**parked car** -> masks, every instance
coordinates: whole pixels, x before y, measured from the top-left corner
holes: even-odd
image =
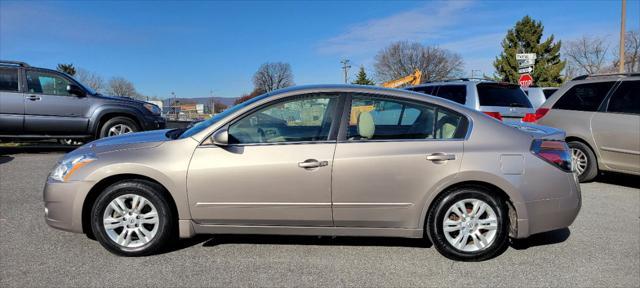
[[[567,83],[550,98],[539,108],[534,116],[525,120],[562,129],[567,133],[567,141],[572,153],[579,178],[582,182],[591,180],[598,175],[598,171],[612,171],[640,175],[640,73],[632,74],[591,75],[578,77]]]
[[[453,79],[441,82],[433,82],[405,88],[408,90],[419,92],[443,98],[459,103],[477,111],[481,111],[493,117],[506,122],[519,122],[527,114],[535,111],[531,103],[521,88],[517,85],[508,83],[498,82],[476,79],[463,78],[461,79]]]
[[[100,138],[144,130],[163,129],[166,121],[160,115],[159,106],[129,98],[107,96],[97,93],[64,73],[53,70],[33,67],[23,62],[0,61],[0,139],[35,139],[56,138],[71,142],[83,139]]]
[[[523,90],[528,97],[532,105],[535,109],[539,108],[554,92],[559,89],[556,87],[528,87]]]
[[[444,256],[460,260],[484,260],[495,256],[506,249],[508,237],[525,238],[532,234],[567,227],[573,222],[581,206],[580,193],[563,132],[549,127],[531,125],[528,132],[508,126],[481,113],[449,101],[409,91],[352,85],[326,85],[288,88],[262,95],[235,106],[187,129],[152,131],[101,139],[85,145],[64,156],[49,176],[44,191],[46,222],[54,228],[91,234],[108,250],[119,255],[134,256],[157,252],[175,236],[186,238],[202,233],[282,234],[352,236],[427,237]]]

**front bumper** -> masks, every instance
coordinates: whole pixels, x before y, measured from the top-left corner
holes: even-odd
[[[43,192],[43,196],[45,209],[45,220],[48,225],[54,228],[72,232],[83,233],[82,220],[82,212],[84,200],[95,183],[94,182],[84,181],[59,182],[54,180],[48,179]]]
[[[142,124],[145,131],[150,130],[165,129],[166,125],[166,119],[161,116],[156,116],[152,115],[150,116],[145,116],[144,121]]]
[[[545,199],[516,204],[516,210],[527,211],[527,218],[522,218],[518,217],[517,227],[518,231],[516,238],[525,238],[533,234],[545,232],[569,227],[575,220],[581,208],[582,201],[581,192],[577,176],[573,173],[564,173],[565,184],[557,188],[555,195],[558,197],[551,197]]]

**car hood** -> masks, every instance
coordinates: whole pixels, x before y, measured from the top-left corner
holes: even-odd
[[[97,154],[121,150],[138,149],[147,149],[156,147],[167,141],[172,140],[165,135],[171,129],[165,129],[163,130],[156,130],[143,132],[133,133],[110,137],[100,139],[89,143],[81,148],[90,149]]]
[[[547,126],[539,125],[530,123],[522,122],[504,122],[504,124],[517,129],[532,136],[532,137],[536,139],[555,140],[559,140],[564,141],[567,134],[563,130]]]
[[[127,97],[117,96],[112,96],[100,94],[96,95],[93,96],[96,97],[106,100],[114,101],[131,103],[133,104],[137,104],[141,105],[146,103],[148,103],[143,101]]]

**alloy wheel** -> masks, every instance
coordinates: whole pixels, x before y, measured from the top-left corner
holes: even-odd
[[[578,175],[579,176],[584,173],[588,166],[588,159],[586,154],[581,150],[576,148],[572,148],[571,151],[572,161]]]
[[[444,233],[446,239],[452,246],[458,250],[466,252],[473,252],[483,250],[491,246],[495,240],[498,227],[498,222],[496,213],[488,204],[481,200],[470,198],[455,202],[447,211],[442,224]]]
[[[158,213],[154,205],[146,198],[139,195],[127,194],[118,197],[111,201],[105,210],[103,217],[103,223],[106,233],[111,240],[121,246],[128,248],[135,248],[140,247],[146,244],[154,238],[158,230],[159,224],[159,218]]]
[[[133,130],[132,128],[125,124],[116,124],[108,130],[107,137],[115,136],[133,132]]]

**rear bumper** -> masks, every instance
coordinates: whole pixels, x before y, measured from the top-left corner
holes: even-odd
[[[563,173],[566,179],[565,184],[557,188],[555,195],[561,197],[556,197],[522,203],[516,203],[516,210],[527,211],[526,219],[518,217],[517,224],[518,232],[516,238],[525,238],[531,235],[568,227],[574,222],[581,208],[582,200],[580,187],[576,176],[572,173]]]
[[[82,214],[83,204],[86,197],[94,182],[81,181],[65,182],[54,181],[49,179],[45,185],[43,193],[45,218],[46,223],[51,227],[62,230],[79,233],[83,233],[82,222]]]

